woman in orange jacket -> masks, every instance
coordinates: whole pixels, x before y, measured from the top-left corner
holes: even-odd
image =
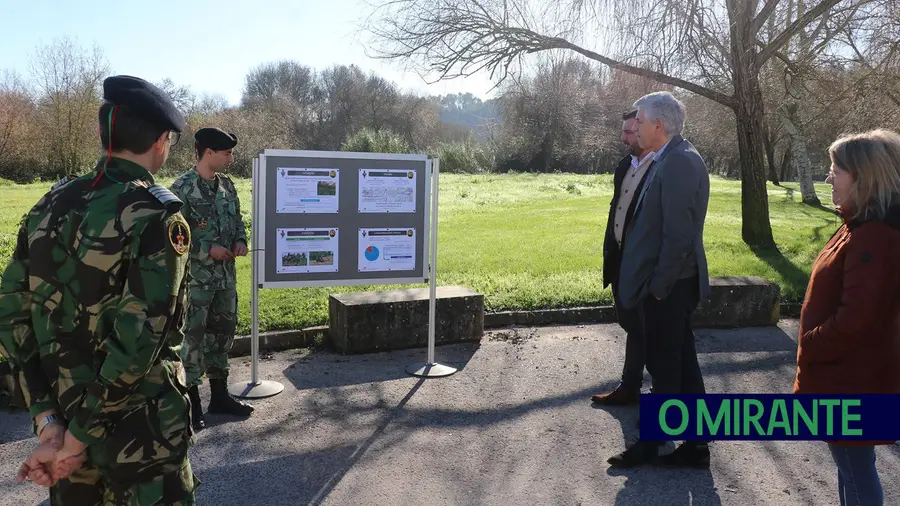
[[[801,314],[796,376],[793,391],[802,394],[900,394],[900,135],[887,129],[839,138],[830,148],[831,170],[826,180],[832,187],[832,199],[843,222],[841,226],[819,254],[813,266]],[[836,464],[841,505],[883,505],[883,493],[875,462],[875,446],[896,443],[892,441],[829,441],[829,448]]]

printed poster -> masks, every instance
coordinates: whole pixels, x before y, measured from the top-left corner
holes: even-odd
[[[276,213],[338,213],[339,191],[339,169],[303,168],[278,168],[276,172],[277,182]]]
[[[284,274],[293,273],[338,272],[338,265],[339,237],[337,228],[280,228],[276,230],[277,240],[277,272]]]
[[[416,213],[416,171],[400,169],[359,169],[359,194],[358,199],[359,213]]]
[[[417,236],[415,228],[396,228],[380,229],[365,228],[360,229],[358,263],[358,272],[393,271],[411,271],[415,269],[416,263],[416,248]]]

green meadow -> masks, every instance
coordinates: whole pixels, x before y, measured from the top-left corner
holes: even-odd
[[[611,291],[602,287],[602,244],[609,204],[613,192],[612,175],[525,174],[493,175],[440,175],[438,285],[462,285],[485,294],[487,311],[553,308],[610,304]],[[828,210],[801,204],[798,185],[789,182],[781,187],[769,185],[771,223],[779,251],[757,254],[741,241],[740,182],[713,178],[705,239],[711,275],[761,276],[781,284],[783,301],[800,302],[806,287],[810,268],[816,254],[840,224],[838,218]],[[327,323],[329,293],[391,289],[397,286],[368,286],[261,290],[260,295],[260,330],[294,329]],[[0,261],[5,266],[14,248],[16,227],[23,214],[49,188],[49,184],[16,185],[0,182]],[[250,262],[248,257],[238,259],[240,313],[239,333],[250,332]],[[250,180],[238,180],[245,223],[251,225]],[[822,202],[830,204],[830,188],[824,184],[816,186]]]

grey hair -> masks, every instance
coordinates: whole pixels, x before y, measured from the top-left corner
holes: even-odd
[[[643,109],[645,113],[647,120],[663,120],[664,127],[666,134],[670,137],[683,134],[686,114],[685,105],[668,92],[654,92],[646,95],[634,102],[634,107]]]

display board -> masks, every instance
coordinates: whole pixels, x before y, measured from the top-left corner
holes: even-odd
[[[266,150],[260,152],[254,163],[253,192],[253,221],[256,256],[255,264],[258,288],[273,288],[428,283],[432,166],[437,161],[426,155],[310,151]]]

